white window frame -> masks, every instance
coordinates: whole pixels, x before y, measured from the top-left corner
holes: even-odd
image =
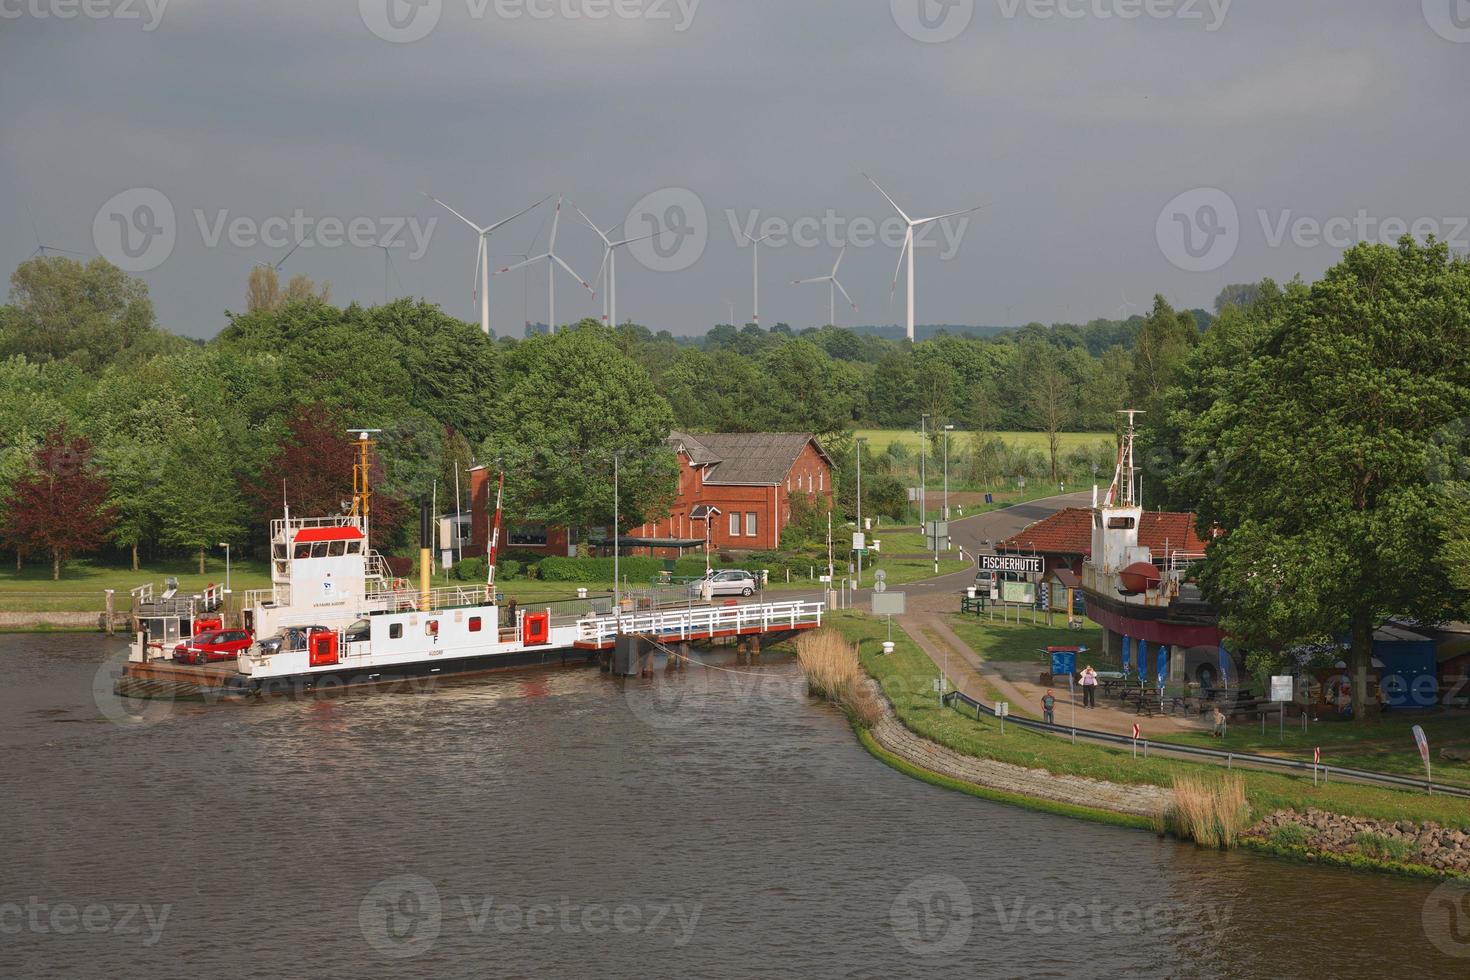
[[[750,537],[758,537],[758,519],[757,512],[745,512],[745,536]]]
[[[729,532],[731,537],[740,537],[741,517],[740,512],[730,512]]]

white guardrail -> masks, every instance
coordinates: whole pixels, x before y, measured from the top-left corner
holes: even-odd
[[[620,634],[644,634],[666,638],[686,639],[715,633],[759,629],[763,631],[820,626],[826,604],[812,601],[788,601],[773,603],[757,603],[729,606],[702,606],[646,613],[631,613],[586,617],[578,621],[578,641],[602,644],[611,642]]]

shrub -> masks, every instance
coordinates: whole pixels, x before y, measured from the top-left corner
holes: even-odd
[[[1402,862],[1410,856],[1411,849],[1409,841],[1370,831],[1359,831],[1354,836],[1354,843],[1364,855],[1378,859]]]
[[[484,583],[488,576],[488,561],[482,557],[463,558],[450,569],[450,577],[454,580]]]
[[[505,559],[497,563],[497,577],[504,579],[512,579],[520,575],[523,569],[522,563],[514,559]]]
[[[614,578],[614,559],[610,557],[604,558],[572,558],[553,556],[542,559],[539,565],[540,576],[543,580],[557,582],[611,582]],[[664,563],[658,559],[628,556],[618,559],[617,571],[629,582],[645,582],[659,575],[664,570]]]
[[[1283,824],[1273,829],[1270,839],[1274,844],[1285,847],[1305,847],[1308,842],[1308,834],[1305,828],[1298,824]]]
[[[1174,819],[1176,829],[1181,837],[1192,839],[1201,846],[1215,848],[1232,848],[1249,819],[1249,808],[1242,779],[1237,776],[1210,777],[1206,776],[1175,776],[1174,781],[1175,800]]]
[[[862,668],[855,648],[833,629],[804,634],[796,643],[798,660],[805,674],[810,692],[843,708],[854,721],[863,727],[871,727],[883,717],[883,706],[870,680]]]

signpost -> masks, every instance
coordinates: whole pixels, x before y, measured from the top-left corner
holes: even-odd
[[[1136,761],[1137,758],[1137,747],[1141,734],[1141,730],[1139,725],[1135,723],[1132,730],[1133,757]]]
[[[1314,787],[1318,786],[1318,770],[1321,760],[1321,746],[1314,748],[1313,774],[1314,780]]]
[[[1000,722],[1000,732],[1003,737],[1005,731],[1004,722],[1009,713],[1009,702],[1000,701],[996,703],[996,715]]]
[[[1432,770],[1429,745],[1425,734],[1421,726],[1415,725],[1412,730],[1415,741],[1426,768],[1427,791],[1432,795]]]
[[[892,616],[904,616],[906,612],[906,592],[887,592],[876,587],[871,600],[872,614],[876,616],[886,616],[888,626],[888,639],[892,641]],[[876,585],[886,585],[880,580]]]
[[[1284,739],[1284,714],[1285,704],[1293,700],[1294,696],[1293,676],[1271,676],[1271,701],[1278,703],[1280,736]],[[1263,735],[1264,733],[1265,715],[1263,712],[1262,717]]]

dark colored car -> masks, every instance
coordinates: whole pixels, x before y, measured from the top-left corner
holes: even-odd
[[[231,660],[249,648],[253,639],[249,631],[241,629],[223,629],[205,631],[176,646],[173,655],[174,660],[181,663],[204,664],[212,661]]]

